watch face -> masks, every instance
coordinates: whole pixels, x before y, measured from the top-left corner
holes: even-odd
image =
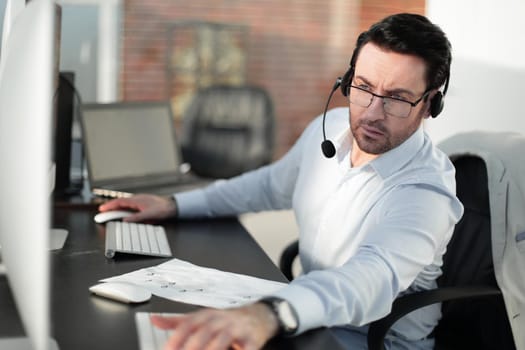
[[[279,325],[280,333],[284,335],[292,335],[296,332],[299,327],[299,321],[296,313],[292,306],[285,300],[277,297],[271,297],[264,298],[259,301],[268,306],[275,315],[278,321]]]
[[[285,328],[285,332],[294,332],[298,327],[298,323],[295,315],[289,303],[284,301],[278,303],[278,312],[279,318],[282,323],[283,327]]]

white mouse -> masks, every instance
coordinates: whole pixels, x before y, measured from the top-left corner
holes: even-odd
[[[89,290],[94,294],[118,301],[126,303],[140,303],[148,301],[152,295],[150,291],[145,289],[141,287],[130,283],[118,282],[105,282],[90,287]]]
[[[131,215],[135,213],[131,211],[119,210],[113,210],[111,211],[101,212],[95,215],[93,220],[97,223],[101,224],[107,222],[107,221],[118,220]]]

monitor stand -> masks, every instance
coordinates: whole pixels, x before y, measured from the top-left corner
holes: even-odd
[[[34,350],[33,346],[28,337],[18,337],[16,338],[0,338],[0,349],[5,350]],[[49,343],[47,347],[48,350],[59,350],[57,342],[53,338],[49,338]]]
[[[68,231],[65,229],[55,228],[51,228],[50,233],[50,250],[55,250],[62,249],[63,246],[68,235]]]
[[[49,250],[55,250],[62,249],[66,240],[68,235],[68,231],[65,229],[55,228],[51,228],[50,233]],[[1,245],[0,248],[0,275],[2,275],[4,270],[3,266],[1,263]],[[3,348],[1,347],[0,347],[1,350]]]

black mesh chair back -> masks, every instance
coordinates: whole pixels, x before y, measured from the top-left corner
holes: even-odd
[[[443,274],[438,280],[439,287],[456,286],[470,286],[487,285],[497,287],[492,259],[490,209],[487,171],[485,163],[481,158],[474,156],[463,156],[453,160],[456,170],[457,195],[463,204],[465,209],[464,215],[457,225],[444,257]],[[497,297],[454,300],[443,302],[442,307],[443,317],[434,332],[436,340],[436,349],[445,349],[449,350],[464,349],[515,349],[508,319],[502,296]]]
[[[274,137],[274,110],[271,98],[264,89],[252,86],[212,86],[198,92],[184,115],[184,121],[182,149],[184,160],[190,164],[193,172],[199,176],[214,178],[228,178],[259,167],[272,161]]]

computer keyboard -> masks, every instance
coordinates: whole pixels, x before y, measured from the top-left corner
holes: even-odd
[[[135,320],[139,341],[139,346],[140,350],[159,350],[163,348],[169,337],[173,331],[161,329],[153,325],[150,319],[152,313],[146,312],[137,312],[135,315]],[[163,316],[173,316],[179,314],[171,313],[155,313]]]
[[[106,232],[105,255],[109,258],[113,258],[117,252],[122,253],[137,254],[164,257],[171,257],[172,253],[167,239],[165,229],[161,226],[148,224],[114,221],[106,223]]]

